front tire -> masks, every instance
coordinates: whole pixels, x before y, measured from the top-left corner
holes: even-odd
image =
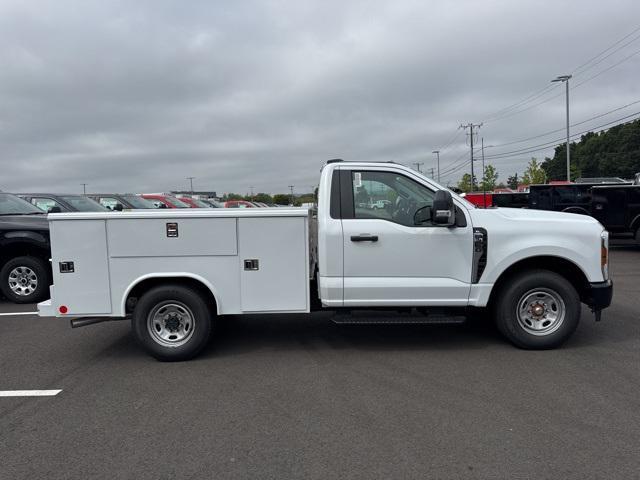
[[[197,291],[177,285],[167,285],[153,288],[144,294],[137,303],[133,312],[132,325],[134,334],[138,342],[144,347],[146,351],[159,360],[166,361],[181,361],[193,358],[204,348],[209,339],[212,327],[212,320],[213,314],[207,302]]]
[[[12,302],[20,304],[35,303],[48,298],[50,281],[50,275],[48,266],[45,260],[39,257],[27,256],[21,256],[9,260],[0,270],[0,290],[5,297]]]
[[[516,346],[526,349],[553,349],[566,342],[576,329],[580,320],[581,308],[579,295],[569,281],[554,272],[543,270],[530,270],[510,278],[500,293],[495,306],[496,324],[501,333]]]

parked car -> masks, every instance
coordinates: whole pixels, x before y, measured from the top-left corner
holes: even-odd
[[[318,212],[297,208],[224,211],[207,209],[195,218],[184,211],[139,211],[126,214],[50,215],[55,286],[52,299],[38,305],[40,316],[68,316],[75,327],[130,317],[135,338],[152,355],[163,360],[183,360],[195,356],[209,341],[217,315],[307,313],[322,308],[338,311],[333,320],[344,323],[388,323],[417,322],[399,313],[416,307],[424,323],[460,322],[469,311],[489,307],[501,333],[516,346],[528,349],[547,349],[561,346],[578,327],[584,302],[599,320],[603,309],[610,305],[613,289],[608,270],[608,233],[596,219],[585,216],[520,209],[479,209],[414,170],[399,164],[331,161],[321,171]],[[391,208],[377,211],[358,207],[358,186],[398,198]],[[94,218],[106,222],[106,228],[95,229]],[[365,308],[376,312],[358,316]]]
[[[257,208],[256,205],[251,202],[244,200],[229,200],[231,201],[226,201],[224,204],[224,208]]]
[[[591,215],[603,224],[607,230],[613,234],[632,234],[639,245],[640,243],[640,186],[636,185],[621,185],[615,186],[612,185],[608,186],[593,186],[591,193]]]
[[[218,202],[214,200],[210,199],[200,199],[201,202],[203,202],[212,208],[224,208],[224,203]]]
[[[183,202],[177,198],[171,195],[163,194],[142,194],[141,196],[146,199],[152,202],[156,208],[191,208],[191,206]]]
[[[631,184],[579,184],[556,185],[531,185],[529,196],[529,209],[552,210],[594,216],[611,234],[631,234],[640,244],[640,186]]]
[[[28,202],[14,195],[6,193],[0,193],[0,292],[9,300],[15,303],[31,303],[40,301],[48,298],[51,275],[50,259],[49,227],[45,212]]]
[[[157,208],[152,202],[134,194],[90,194],[89,197],[96,201],[109,210],[114,211],[144,209],[153,209]]]
[[[188,197],[175,197],[177,198],[182,202],[187,204],[188,205],[192,208],[212,208],[209,204],[201,200]]]
[[[48,213],[71,212],[95,212],[106,211],[107,209],[92,199],[87,196],[78,194],[62,194],[40,193],[22,193],[17,195],[44,211]]]
[[[493,206],[497,207],[520,208],[529,208],[529,192],[506,192],[504,193],[494,193],[492,199]]]

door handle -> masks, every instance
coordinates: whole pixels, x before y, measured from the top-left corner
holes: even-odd
[[[378,240],[378,236],[376,235],[365,234],[362,234],[358,235],[354,235],[350,237],[350,238],[352,242],[362,242],[366,241],[377,242]]]

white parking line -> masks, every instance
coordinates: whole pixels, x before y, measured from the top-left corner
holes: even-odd
[[[24,315],[36,315],[38,314],[37,310],[36,312],[22,312],[4,313],[0,313],[0,316],[5,316]]]
[[[61,388],[56,390],[10,390],[0,391],[0,397],[20,397],[43,396],[54,396],[61,392]]]

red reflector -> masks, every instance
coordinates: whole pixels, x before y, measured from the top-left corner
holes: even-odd
[[[69,311],[68,310],[67,306],[63,305],[59,307],[59,311],[61,314],[65,314]]]

